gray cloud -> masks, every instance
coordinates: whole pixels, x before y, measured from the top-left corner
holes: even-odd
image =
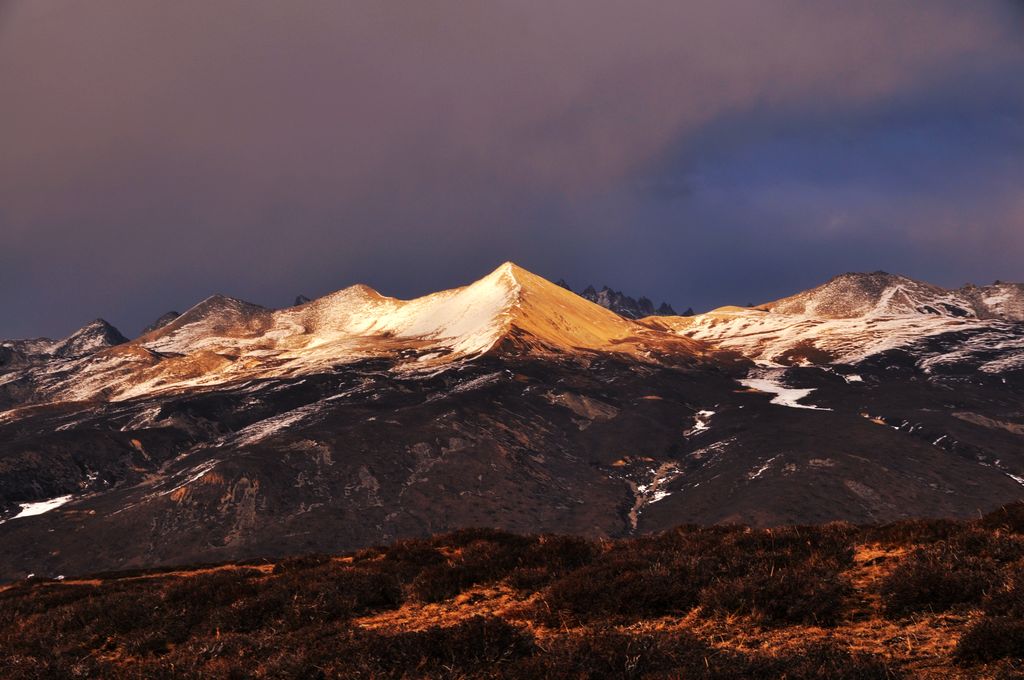
[[[272,303],[365,279],[399,295],[455,283],[510,257],[553,274],[580,274],[621,254],[615,243],[639,213],[633,196],[621,201],[623,186],[719,121],[763,113],[817,115],[859,111],[1021,63],[1019,24],[1009,20],[1013,5],[1001,2],[873,0],[851,3],[802,0],[704,0],[697,2],[318,2],[94,0],[86,4],[35,0],[4,5],[0,17],[0,199],[5,264],[16,273],[0,293],[0,335],[63,331],[101,312],[137,327],[167,306],[179,307],[216,289]],[[622,268],[646,266],[634,259],[614,267],[626,280],[644,280]]]

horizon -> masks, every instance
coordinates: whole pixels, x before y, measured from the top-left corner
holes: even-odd
[[[144,328],[166,314],[173,313],[183,314],[213,298],[221,297],[259,306],[272,311],[287,309],[297,305],[293,304],[273,305],[239,297],[219,290],[178,309],[169,309],[157,314],[138,329],[131,329],[126,333],[124,328],[114,321],[101,316],[96,316],[60,335],[49,336],[39,335],[21,337],[0,337],[0,341],[8,340],[63,339],[96,322],[107,323],[130,340],[140,337]],[[945,286],[907,276],[898,272],[877,271],[850,271],[838,273],[805,289],[790,291],[776,298],[755,301],[751,304],[727,303],[712,308],[694,310],[695,315],[709,313],[723,307],[755,307],[771,303],[783,298],[820,287],[842,276],[864,276],[874,274],[898,276],[922,283],[935,285],[948,290],[954,290],[973,285],[980,287],[1001,284],[1024,285],[1024,282],[1009,281],[996,279],[988,283],[976,282],[967,282],[954,287]],[[352,287],[365,286],[377,294],[402,301],[410,301],[436,293],[465,287],[482,280],[508,265],[522,269],[555,285],[562,277],[554,278],[539,274],[511,260],[506,260],[497,266],[470,280],[448,288],[425,291],[420,294],[407,297],[395,296],[362,282],[353,282],[330,291],[308,297],[307,303]],[[600,291],[605,287],[636,299],[647,297],[656,306],[664,301],[660,299],[641,292],[622,290],[603,283],[599,285],[592,282],[581,285],[574,285],[569,281],[562,281],[570,286],[569,291],[579,296],[588,286]],[[681,306],[675,309],[678,315],[689,306]],[[306,294],[298,293],[293,300]],[[674,304],[666,301],[675,308]]]

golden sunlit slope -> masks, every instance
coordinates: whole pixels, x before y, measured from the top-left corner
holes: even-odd
[[[477,354],[494,348],[499,341],[513,334],[518,337],[529,336],[535,346],[561,350],[575,349],[605,351],[634,345],[640,337],[654,338],[657,334],[508,261],[473,284],[406,301],[384,296],[365,286],[354,286],[295,308],[279,312],[277,327],[294,324],[311,337],[309,345],[316,346],[338,338],[371,338],[430,346],[453,355]],[[699,351],[698,343],[675,345]]]
[[[518,340],[527,338],[547,348],[558,350],[579,350],[610,351],[639,354],[659,349],[681,353],[704,354],[704,347],[698,342],[677,343],[675,339],[623,317],[564,288],[511,263],[506,263],[487,278],[497,276],[514,290],[513,301],[507,313],[508,323],[506,334],[513,332]]]

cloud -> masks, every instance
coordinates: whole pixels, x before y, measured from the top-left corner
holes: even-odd
[[[6,5],[0,17],[0,200],[6,249],[37,263],[30,282],[35,301],[55,304],[53,327],[77,307],[95,308],[114,291],[132,291],[131,323],[139,323],[141,301],[184,299],[233,284],[241,295],[292,297],[286,286],[330,287],[400,268],[387,281],[399,292],[463,280],[486,260],[519,257],[556,268],[575,269],[573,256],[554,257],[550,250],[588,237],[593,206],[725,119],[854,112],[1021,65],[1019,25],[1007,20],[1010,3],[965,3],[954,0],[866,0],[853,4],[807,0],[703,0],[695,2],[374,2],[181,0],[171,3],[106,0],[72,4],[37,0]]]

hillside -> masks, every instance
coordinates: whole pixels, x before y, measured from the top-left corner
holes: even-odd
[[[1024,284],[997,283],[986,287],[968,286],[954,291],[886,272],[842,274],[815,288],[778,300],[751,307],[723,307],[700,315],[685,317],[650,317],[640,320],[647,326],[704,342],[716,349],[735,351],[760,363],[789,366],[797,365],[854,364],[891,350],[907,348],[919,356],[924,369],[931,363],[961,363],[991,373],[1024,365],[1024,346],[1019,342],[1024,315]],[[944,336],[961,338],[962,351],[950,353],[950,348],[939,340],[938,352],[928,344]]]
[[[952,294],[889,275],[843,275],[822,288],[788,298],[802,313],[738,308],[716,316],[631,321],[508,262],[473,284],[403,301],[359,285],[285,309],[272,310],[217,294],[137,338],[123,342],[105,323],[93,323],[57,354],[54,341],[8,342],[0,378],[0,579],[318,552],[334,553],[480,525],[524,533],[555,532],[597,537],[635,537],[687,523],[774,526],[791,523],[876,522],[915,518],[969,518],[1024,496],[1024,324],[960,314],[969,304],[932,314]],[[976,294],[1004,311],[1013,308],[1013,285]],[[742,331],[751,318],[764,319],[766,334]],[[685,337],[686,323],[720,337]],[[808,335],[806,344],[778,331],[791,326]]]
[[[1024,535],[1024,507],[1018,504],[973,522],[915,521],[865,526],[837,525],[750,530],[739,526],[708,528],[684,527],[647,537],[609,542],[554,535],[533,536],[474,529],[336,556],[314,555],[297,558],[21,582],[0,590],[0,675],[11,680],[89,676],[109,678],[463,678],[822,678],[849,679],[1018,677],[1024,652]]]

